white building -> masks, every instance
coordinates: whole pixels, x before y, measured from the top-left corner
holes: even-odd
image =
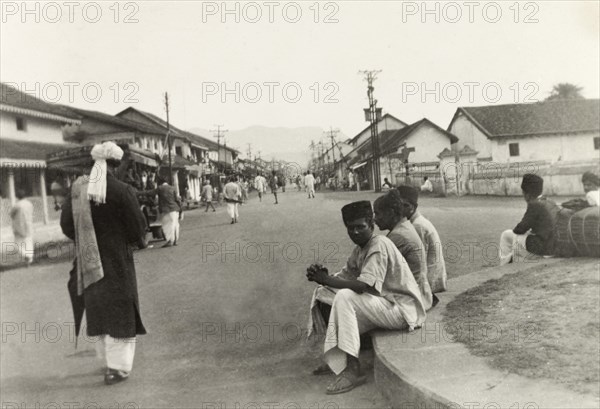
[[[67,126],[75,126],[81,123],[80,118],[71,111],[61,106],[47,103],[33,96],[26,94],[7,84],[1,83],[0,115],[0,172],[1,222],[3,226],[8,225],[8,210],[16,201],[16,189],[22,189],[34,206],[34,221],[48,223],[50,215],[57,216],[51,208],[54,203],[48,204],[47,195],[50,185],[56,176],[55,172],[47,171],[46,160],[47,154],[62,150],[72,146],[63,144],[63,129]]]
[[[529,104],[517,104],[458,108],[447,130],[460,139],[454,148],[457,152],[467,145],[479,153],[476,159],[492,161],[499,163],[537,161],[545,161],[552,163],[560,161],[600,160],[600,99],[580,99],[576,100],[558,100]]]

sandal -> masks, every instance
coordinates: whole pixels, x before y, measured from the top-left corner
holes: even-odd
[[[320,365],[312,371],[312,374],[317,376],[322,375],[334,374],[333,373],[333,372],[329,367],[327,364],[322,364]]]
[[[344,370],[336,379],[336,380],[327,387],[326,394],[330,395],[337,394],[346,393],[359,386],[365,384],[367,380],[366,376],[360,376],[350,375]]]

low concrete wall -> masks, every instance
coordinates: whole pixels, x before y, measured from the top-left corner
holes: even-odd
[[[465,195],[521,196],[522,192],[520,187],[523,175],[527,173],[534,173],[544,178],[544,194],[551,196],[583,196],[584,194],[581,178],[584,173],[588,171],[598,174],[600,170],[600,160],[598,161],[566,162],[549,163],[545,162],[507,163],[502,164],[490,162],[481,162],[472,167],[470,172],[462,172],[458,194]],[[446,191],[454,191],[453,186],[445,185]]]

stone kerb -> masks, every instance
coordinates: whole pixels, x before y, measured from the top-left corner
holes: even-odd
[[[540,265],[535,264],[513,264],[470,274],[449,280],[450,291],[439,294],[440,304],[429,312],[426,326],[410,333],[397,331],[378,331],[373,335],[375,354],[375,381],[378,388],[388,400],[392,408],[403,409],[439,408],[479,408],[598,408],[599,402],[595,397],[577,393],[553,382],[540,379],[532,379],[491,368],[484,358],[472,356],[464,345],[444,335],[443,318],[446,305],[461,293],[486,281],[500,278],[505,274],[520,273]],[[560,259],[543,260],[544,265],[556,264]]]

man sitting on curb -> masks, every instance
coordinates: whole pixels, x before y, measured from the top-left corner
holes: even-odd
[[[427,276],[427,256],[422,242],[414,227],[406,217],[401,198],[397,190],[393,189],[387,194],[376,199],[374,203],[375,221],[380,230],[389,230],[387,237],[393,242],[405,259],[420,289],[423,302],[427,311],[432,307],[432,294],[429,282]]]
[[[419,194],[418,190],[410,186],[399,186],[397,190],[404,208],[404,213],[413,225],[423,244],[427,255],[427,275],[432,293],[434,307],[440,300],[434,294],[447,291],[447,275],[441,240],[437,231],[433,224],[417,211]]]
[[[419,288],[405,260],[394,244],[386,236],[374,235],[373,212],[369,201],[359,201],[342,207],[342,215],[349,237],[356,245],[349,258],[345,267],[337,274],[330,276],[326,268],[318,265],[313,265],[307,269],[307,279],[322,285],[315,291],[311,305],[311,317],[309,325],[309,337],[314,330],[317,334],[325,330],[325,323],[317,305],[319,295],[332,298],[331,310],[324,343],[324,360],[328,366],[337,376],[334,382],[327,387],[326,394],[337,394],[347,392],[364,383],[367,379],[361,372],[358,358],[360,347],[360,334],[376,328],[412,330],[425,322],[426,314]],[[325,373],[325,368],[321,367],[314,374]]]
[[[532,260],[545,255],[551,255],[554,248],[554,230],[560,209],[554,202],[542,196],[543,188],[543,178],[534,174],[525,174],[521,186],[524,198],[527,203],[527,210],[521,221],[514,229],[503,231],[500,240],[500,266],[513,262]]]

